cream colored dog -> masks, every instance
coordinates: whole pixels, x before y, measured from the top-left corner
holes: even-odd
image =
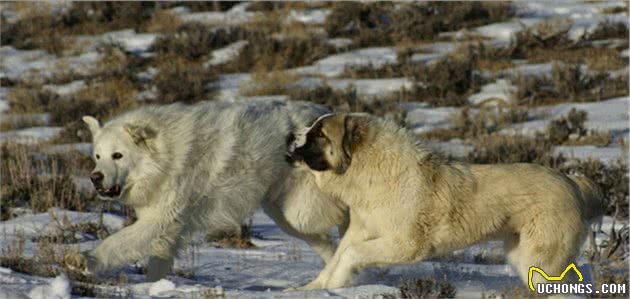
[[[316,279],[302,288],[306,289],[343,287],[351,283],[353,273],[367,266],[381,266],[412,263],[491,239],[504,240],[508,258],[522,279],[526,282],[529,266],[536,266],[555,276],[576,259],[589,228],[590,222],[602,214],[603,206],[600,193],[588,179],[566,176],[552,169],[532,164],[473,165],[449,162],[433,152],[415,143],[413,138],[406,130],[386,121],[364,114],[335,114],[319,118],[299,139],[291,155],[297,164],[306,165],[315,175],[315,181],[322,191],[335,197],[350,207],[350,225],[331,260]]]

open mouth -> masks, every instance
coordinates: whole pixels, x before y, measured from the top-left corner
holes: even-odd
[[[102,188],[98,188],[97,191],[99,195],[107,197],[116,197],[120,195],[121,193],[121,186],[118,184],[115,185],[107,189]]]

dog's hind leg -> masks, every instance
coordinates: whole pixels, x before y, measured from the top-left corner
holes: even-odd
[[[286,219],[279,208],[270,203],[263,202],[262,208],[268,216],[286,233],[294,237],[304,240],[323,261],[326,265],[329,262],[333,255],[335,250],[335,245],[331,237],[326,231],[319,234],[307,234],[300,232],[291,226]]]
[[[585,239],[585,231],[579,223],[566,223],[564,224],[558,224],[553,227],[547,227],[539,231],[532,229],[525,228],[522,232],[519,242],[514,255],[512,263],[517,270],[519,275],[524,281],[526,285],[529,285],[528,276],[531,266],[541,269],[549,276],[559,276],[571,263],[575,263],[581,246]],[[537,272],[532,272],[532,284],[535,290],[538,284],[543,283],[553,283],[553,281],[547,281]],[[567,275],[563,282],[567,283],[575,280],[578,276],[571,271]]]
[[[165,277],[172,271],[174,260],[172,256],[168,258],[163,258],[154,256],[150,256],[147,267],[147,281],[153,282],[161,279]]]

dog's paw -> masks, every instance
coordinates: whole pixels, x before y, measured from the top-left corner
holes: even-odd
[[[320,283],[316,281],[314,281],[300,287],[293,287],[282,290],[285,292],[302,291],[318,289],[323,289],[323,285]]]

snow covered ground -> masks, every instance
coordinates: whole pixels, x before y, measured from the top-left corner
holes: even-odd
[[[481,298],[482,294],[498,293],[522,286],[512,269],[503,262],[501,244],[491,242],[453,253],[448,257],[392,268],[388,270],[369,269],[359,276],[355,287],[304,292],[282,292],[285,288],[299,286],[314,278],[322,268],[322,263],[303,241],[287,236],[260,210],[253,217],[254,249],[224,249],[205,242],[198,235],[176,262],[176,268],[195,273],[190,279],[174,275],[155,283],[146,283],[143,276],[131,267],[122,269],[130,283],[116,286],[104,284],[97,289],[103,297],[151,298],[156,297],[201,298],[210,294],[239,298],[375,298],[379,295],[397,293],[399,283],[405,279],[433,277],[453,284],[457,289],[458,298]],[[45,82],[61,71],[87,75],[95,71],[101,56],[95,49],[101,43],[117,43],[125,50],[140,56],[153,55],[149,50],[159,34],[135,32],[132,28],[99,35],[78,37],[76,41],[85,44],[84,52],[61,58],[41,50],[22,50],[9,46],[0,46],[0,79],[21,80],[28,82]],[[630,99],[626,96],[589,103],[566,103],[532,109],[530,121],[513,125],[500,133],[531,135],[544,130],[550,121],[566,114],[573,108],[588,111],[587,129],[607,131],[613,136],[614,143],[607,147],[585,146],[558,146],[553,151],[579,159],[594,158],[610,163],[627,156],[627,148],[619,144],[622,138],[627,144],[630,131]],[[358,95],[368,98],[390,94],[411,88],[414,83],[406,78],[355,79],[342,77],[347,66],[377,67],[398,63],[398,54],[394,45],[353,49],[322,58],[309,65],[287,70],[299,78],[294,83],[305,88],[325,83],[339,91],[354,85]],[[571,1],[536,2],[516,2],[517,15],[513,20],[472,28],[471,31],[488,39],[487,43],[493,46],[506,45],[515,33],[542,20],[554,17],[573,20],[570,36],[576,39],[605,19],[628,23],[627,13],[604,14],[601,9],[621,5],[620,1],[585,2]],[[54,232],[58,225],[51,215],[76,223],[100,221],[96,213],[81,213],[55,209],[48,213],[32,214],[27,211],[19,217],[0,223],[0,250],[20,236],[26,238],[24,256],[33,256],[37,246],[33,238]],[[64,276],[48,278],[20,273],[0,266],[0,298],[71,298],[69,282]],[[0,142],[45,143],[59,135],[63,128],[50,126],[50,114],[6,114],[10,107],[6,97],[11,87],[0,87],[0,125],[27,122],[32,126],[0,131]],[[523,61],[515,67],[498,73],[499,79],[483,86],[481,90],[467,98],[473,107],[513,103],[515,88],[508,79],[517,74],[525,76],[551,73],[552,63],[533,64]],[[417,134],[452,126],[450,118],[461,109],[456,107],[430,107],[424,103],[405,103],[406,125]],[[258,17],[262,12],[248,12],[247,3],[237,5],[224,12],[193,12],[182,6],[169,10],[185,22],[199,22],[210,25],[238,25]],[[253,79],[249,73],[219,74],[217,81],[210,84],[219,91],[215,98],[225,100],[286,100],[284,95],[244,98],[241,92]],[[411,55],[410,61],[430,63],[450,53],[456,48],[453,42],[438,41],[424,46],[422,52]],[[297,22],[313,26],[321,26],[330,12],[325,9],[309,8],[289,11],[286,22]],[[224,64],[236,58],[248,41],[237,41],[213,52],[212,58],[205,61],[204,67],[210,68]],[[444,142],[433,142],[429,145],[457,157],[464,157],[473,147],[462,140],[454,139]],[[43,89],[61,97],[67,97],[87,87],[85,80],[76,80],[65,84],[44,84]],[[74,150],[89,154],[90,144],[46,145],[46,154]],[[118,215],[104,214],[104,224],[112,232],[122,228],[124,219]],[[100,242],[85,236],[79,236],[80,243],[71,245],[85,250],[93,248]],[[151,66],[137,76],[140,81],[151,82],[158,70]],[[341,49],[348,47],[353,41],[345,38],[334,38],[327,41]],[[77,177],[76,181],[81,190],[89,189],[87,178]],[[142,90],[139,97],[150,99],[155,96],[155,90]],[[589,269],[583,257],[579,262],[580,269]],[[604,231],[612,225],[612,219],[605,218]],[[12,20],[20,16],[3,11]],[[478,263],[480,259],[496,263]],[[604,235],[599,233],[598,240],[602,240]],[[627,48],[621,55],[628,55]]]
[[[368,269],[359,275],[356,286],[342,289],[282,292],[286,288],[305,284],[315,277],[322,268],[322,263],[304,242],[285,235],[263,212],[257,211],[253,218],[253,234],[257,237],[252,240],[256,247],[252,249],[233,249],[217,248],[196,238],[191,249],[186,249],[176,261],[175,268],[184,268],[194,273],[192,279],[171,275],[164,280],[153,283],[144,283],[144,276],[131,269],[124,270],[129,278],[129,285],[103,286],[98,290],[106,297],[124,293],[134,298],[148,298],[152,296],[197,298],[206,292],[222,292],[229,298],[369,298],[381,294],[395,294],[400,283],[403,279],[432,277],[450,282],[457,288],[458,298],[479,298],[482,293],[488,294],[504,292],[520,286],[520,281],[510,266],[500,262],[496,264],[478,264],[478,259],[502,261],[503,251],[499,242],[489,242],[458,251],[448,257],[388,269]],[[43,278],[14,272],[5,268],[0,268],[0,298],[17,298],[21,295],[37,293],[41,291],[59,292],[66,290],[64,278]],[[23,216],[13,220],[0,223],[0,230],[3,242],[8,242],[15,237],[14,231],[22,231],[27,238],[26,255],[32,254],[36,245],[30,238],[57,228],[49,213]],[[57,218],[68,218],[71,223],[78,223],[98,220],[96,214],[54,210]],[[113,230],[121,227],[123,219],[114,215],[105,214],[104,224]],[[83,250],[93,248],[98,242],[88,240],[77,245]],[[588,266],[582,259],[578,264],[588,279]],[[604,221],[604,230],[609,228],[613,221],[608,219]]]

